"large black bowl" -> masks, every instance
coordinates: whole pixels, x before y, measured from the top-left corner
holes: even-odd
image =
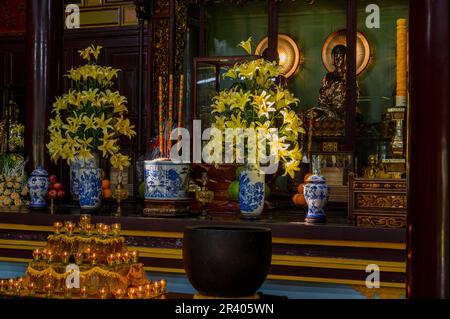
[[[267,228],[256,227],[212,226],[189,226],[184,229],[183,250],[184,267],[188,278],[194,288],[202,295],[221,297],[244,297],[252,295],[258,290],[263,283],[269,271],[272,253],[271,230]]]

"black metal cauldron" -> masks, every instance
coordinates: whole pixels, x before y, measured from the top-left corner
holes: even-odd
[[[194,288],[202,295],[218,297],[244,297],[253,295],[262,285],[270,269],[272,250],[271,232],[270,228],[254,227],[212,226],[189,226],[184,229],[183,254],[184,267],[188,278]]]

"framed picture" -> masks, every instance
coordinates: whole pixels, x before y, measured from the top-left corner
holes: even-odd
[[[353,152],[321,152],[321,153],[312,153],[312,163],[317,163],[320,172],[325,178],[327,183],[330,187],[330,195],[329,202],[348,202],[348,174],[353,171]]]

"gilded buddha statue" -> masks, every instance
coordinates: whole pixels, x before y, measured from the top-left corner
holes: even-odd
[[[315,128],[316,135],[332,136],[343,135],[345,128],[345,111],[346,89],[346,47],[343,45],[336,45],[332,51],[332,56],[333,66],[336,68],[331,72],[327,73],[323,79],[318,98],[317,106],[312,108],[314,112]],[[357,85],[357,101],[359,97],[359,93],[358,84]],[[357,108],[358,117],[360,116],[358,106]]]
[[[19,109],[17,105],[14,101],[9,101],[9,104],[5,108],[3,114],[3,118],[0,124],[0,154],[8,152],[11,153],[22,153],[24,146],[24,125],[18,121]]]

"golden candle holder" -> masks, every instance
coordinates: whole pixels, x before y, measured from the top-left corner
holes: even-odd
[[[80,215],[80,219],[79,226],[80,224],[80,229],[85,229],[87,225],[91,223],[91,215],[89,214],[82,214]]]
[[[66,233],[68,236],[72,236],[74,231],[75,227],[74,223],[70,221],[67,221],[65,224]]]
[[[109,254],[106,259],[107,259],[107,264],[110,266],[114,265],[114,262],[115,258],[114,254]]]
[[[86,298],[87,296],[87,288],[86,286],[82,286],[80,289],[80,295],[82,298]]]
[[[121,224],[119,223],[113,223],[111,226],[111,230],[112,234],[114,237],[118,237],[120,236],[121,228]]]
[[[97,223],[96,226],[96,230],[98,235],[102,235],[102,229],[104,225],[103,223]]]
[[[131,299],[135,299],[136,297],[136,288],[133,287],[129,287],[127,291],[128,298]]]
[[[46,255],[46,259],[48,263],[54,262],[53,261],[54,255],[52,251],[50,250],[48,250]]]
[[[60,234],[61,229],[63,226],[64,225],[60,222],[54,222],[53,224],[54,230],[54,234],[56,235]]]
[[[108,236],[110,230],[110,226],[105,224],[104,224],[101,229],[102,238],[103,236],[104,238]]]
[[[7,282],[4,280],[0,280],[0,291],[2,291],[2,292],[6,290]]]
[[[133,263],[137,263],[139,258],[139,252],[137,251],[132,251],[131,254]]]
[[[144,297],[145,291],[143,286],[138,286],[136,290],[136,292],[137,298],[142,299]]]
[[[68,252],[66,251],[65,250],[62,254],[62,261],[65,265],[66,264],[69,262],[69,257],[70,257]]]
[[[129,252],[128,251],[126,252],[122,255],[124,263],[129,263],[131,259],[131,256]]]
[[[153,285],[153,289],[155,294],[159,294],[160,292],[160,284],[157,280]]]
[[[35,294],[35,290],[36,288],[34,282],[30,281],[28,284],[27,288],[28,290],[28,294],[29,296],[33,296]]]
[[[120,265],[122,262],[122,254],[120,253],[116,253],[116,259],[115,261],[117,265]]]
[[[33,249],[33,260],[35,261],[39,261],[41,257],[41,251],[39,249],[35,249],[34,251]]]
[[[153,289],[152,288],[152,284],[150,283],[146,284],[145,284],[144,288],[145,292],[145,296],[146,298],[150,298],[152,294]]]
[[[8,280],[8,290],[11,291],[14,289],[15,280],[11,278],[11,279]]]
[[[118,176],[118,182],[115,189],[113,193],[113,198],[115,198],[117,202],[117,207],[116,211],[111,215],[115,216],[121,216],[123,215],[122,206],[122,201],[128,198],[128,192],[124,186],[123,185],[123,172],[124,171],[120,170]]]
[[[81,253],[76,253],[74,256],[75,262],[77,265],[81,265],[83,262],[83,254]]]
[[[214,198],[214,192],[210,190],[208,190],[207,185],[209,180],[206,172],[202,172],[202,185],[201,189],[196,191],[195,196],[196,194],[196,200],[200,202],[202,211],[200,217],[198,218],[205,219],[211,219],[211,216],[208,214],[207,209],[208,203],[212,202]]]
[[[44,286],[44,291],[45,291],[48,298],[52,297],[54,289],[53,285],[50,283],[49,283]]]
[[[95,228],[96,227],[92,224],[88,224],[85,226],[86,234],[87,236],[91,236]]]
[[[64,286],[64,297],[67,298],[71,298],[72,296],[72,288],[66,286],[65,288]]]
[[[124,290],[120,288],[119,288],[113,291],[113,293],[115,298],[118,299],[123,299],[125,295],[125,290]]]
[[[98,291],[98,296],[99,294],[100,299],[106,299],[108,296],[108,292],[106,288],[105,287],[101,287]]]
[[[160,282],[161,290],[161,292],[165,292],[166,286],[166,280],[162,279]]]
[[[91,263],[92,265],[96,265],[97,263],[97,257],[96,253],[92,253],[90,257]]]

